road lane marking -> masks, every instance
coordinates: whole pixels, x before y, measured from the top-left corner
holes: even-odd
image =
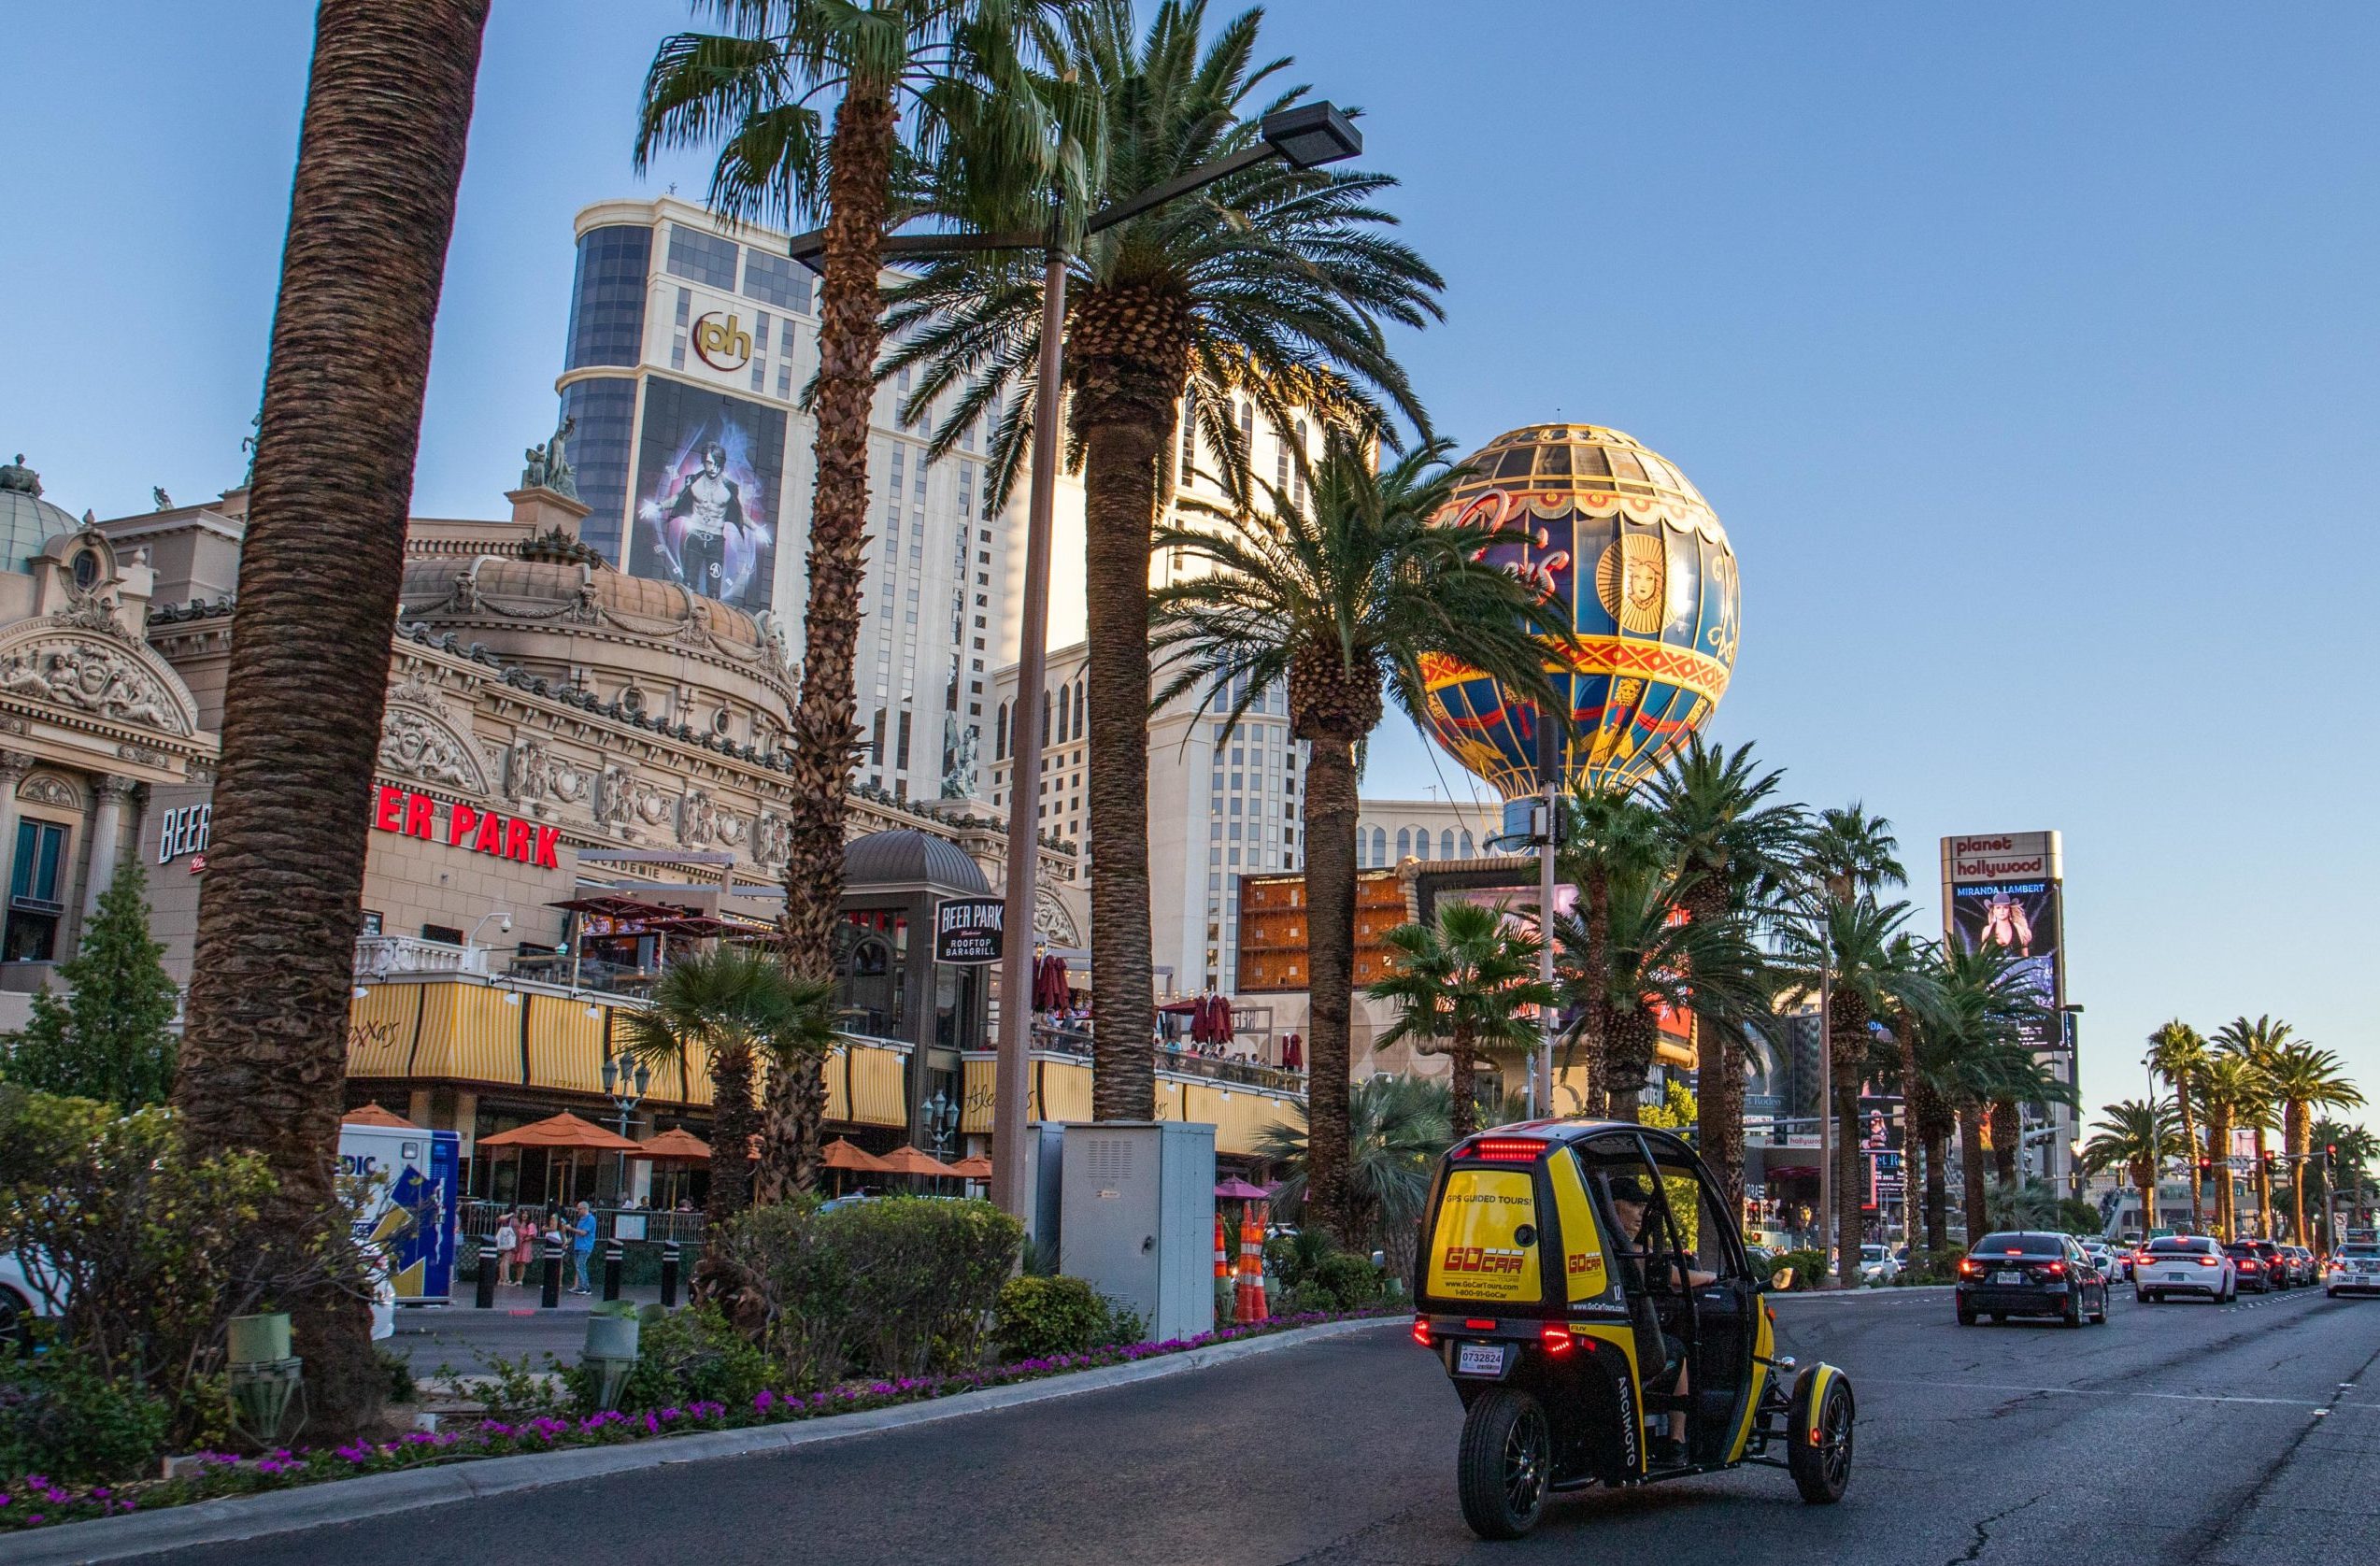
[[[1864,1385],[1898,1385],[1953,1390],[1971,1390],[2033,1395],[2126,1398],[2325,1409],[2329,1405],[2303,1399],[2285,1399],[2234,1395],[2170,1393],[2129,1390],[1926,1380],[1861,1374],[1858,1380]]]

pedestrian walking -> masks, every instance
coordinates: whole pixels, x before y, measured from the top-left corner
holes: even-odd
[[[513,1255],[515,1282],[526,1284],[534,1258],[539,1231],[534,1214],[526,1208],[519,1212],[515,1227],[518,1242]]]
[[[509,1214],[500,1216],[493,1241],[497,1253],[498,1283],[508,1287],[514,1283],[514,1254],[519,1243],[518,1233]]]
[[[573,1224],[572,1253],[577,1279],[577,1294],[586,1295],[592,1293],[591,1262],[597,1229],[597,1221],[588,1202],[582,1200],[577,1205],[577,1217]]]

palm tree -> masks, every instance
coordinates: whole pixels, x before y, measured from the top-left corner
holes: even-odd
[[[702,1055],[712,1079],[713,1114],[705,1232],[720,1235],[724,1222],[748,1205],[748,1169],[756,1127],[755,1074],[764,1065],[777,1075],[822,1059],[834,1045],[834,983],[787,974],[777,961],[744,947],[724,945],[680,958],[657,979],[647,1002],[619,1017],[625,1050],[641,1063],[682,1065],[690,1054]]]
[[[1529,587],[1483,557],[1490,546],[1520,537],[1484,527],[1433,526],[1461,476],[1445,463],[1446,446],[1430,442],[1379,475],[1356,440],[1333,431],[1314,477],[1310,507],[1267,485],[1267,509],[1242,511],[1226,528],[1165,527],[1157,542],[1211,568],[1156,592],[1154,649],[1161,671],[1176,664],[1159,703],[1197,691],[1232,730],[1276,682],[1286,684],[1291,733],[1310,747],[1301,810],[1308,908],[1311,1081],[1333,1084],[1349,1077],[1360,753],[1384,713],[1384,694],[1418,723],[1427,701],[1424,662],[1445,658],[1485,671],[1549,708],[1559,705],[1531,616],[1546,612]],[[1333,1093],[1315,1105],[1311,1203],[1321,1227],[1342,1233],[1340,1187],[1348,1133]]]
[[[2178,1113],[2171,1103],[2130,1100],[2103,1106],[2101,1120],[2082,1150],[2085,1168],[2094,1171],[2121,1167],[2142,1198],[2142,1235],[2156,1232],[2158,1176],[2164,1160],[2182,1146]]]
[[[987,203],[1040,188],[1059,166],[1046,96],[1018,53],[1020,26],[1042,0],[708,0],[723,32],[675,34],[657,49],[642,93],[633,162],[639,173],[661,149],[719,145],[706,205],[730,221],[824,223],[813,491],[801,694],[791,722],[784,959],[791,971],[816,980],[830,976],[842,884],[847,792],[857,736],[854,673],[868,515],[868,431],[882,331],[881,259],[898,171],[933,163],[976,185]],[[814,1182],[826,1089],[813,1061],[772,1078],[759,1178],[764,1199]],[[825,128],[818,99],[835,93],[832,129]]]
[[[1897,939],[1909,912],[1906,902],[1880,904],[1864,892],[1846,900],[1828,897],[1816,922],[1783,926],[1779,955],[1786,988],[1815,992],[1824,967],[1831,984],[1829,1027],[1836,1133],[1834,1191],[1840,1256],[1831,1260],[1834,1277],[1854,1277],[1861,1237],[1860,1090],[1863,1081],[1879,1069],[1892,1070],[1894,1061],[1880,1058],[1869,1026],[1871,1019],[1894,1009],[1924,1010],[1936,1003],[1934,986],[1911,943]]]
[[[2178,1019],[2172,1019],[2148,1035],[2150,1069],[2164,1079],[2175,1096],[2183,1150],[2188,1165],[2192,1229],[2202,1228],[2203,1209],[2196,1161],[2200,1152],[2193,1100],[2198,1092],[2198,1077],[2207,1062],[2207,1048],[2203,1036]]]
[[[1993,1126],[1995,1147],[2014,1148],[2017,1136],[2013,1106],[2019,1103],[2071,1103],[2074,1091],[2039,1061],[2024,1037],[2045,1018],[2041,999],[2026,976],[2016,955],[1992,943],[1970,951],[1945,942],[1940,953],[1938,981],[1942,988],[1936,1015],[1943,1019],[1952,1058],[1948,1090],[1960,1123],[1964,1203],[1970,1240],[1978,1237],[1977,1219],[1987,1209],[1982,1131],[1987,1117],[2008,1105],[2009,1124]],[[2016,1186],[2013,1157],[1999,1183],[2004,1190]]]
[[[2324,1214],[2330,1214],[2335,1204],[2335,1191],[2348,1191],[2351,1203],[2359,1200],[2368,1165],[2380,1158],[2380,1141],[2365,1129],[2326,1117],[2316,1121],[2311,1129],[2309,1147],[2324,1147],[2329,1153],[2324,1172]],[[2325,1223],[2325,1243],[2335,1238]]]
[[[2270,1091],[2262,1072],[2247,1055],[2227,1050],[2214,1055],[2201,1073],[2200,1090],[2205,1119],[2207,1145],[2216,1181],[2216,1229],[2226,1242],[2239,1235],[2234,1174],[2229,1164],[2235,1130],[2248,1128],[2269,1119]]]
[[[2295,1037],[2289,1023],[2276,1022],[2267,1014],[2251,1022],[2242,1015],[2218,1030],[2214,1042],[2218,1049],[2239,1056],[2254,1066],[2264,1091],[2256,1104],[2234,1104],[2234,1125],[2253,1132],[2255,1162],[2252,1174],[2257,1195],[2257,1234],[2270,1239],[2273,1231],[2268,1132],[2275,1127],[2273,1080],[2282,1051]]]
[[[1435,924],[1409,923],[1389,932],[1383,940],[1395,955],[1388,976],[1366,987],[1369,998],[1400,1003],[1404,1011],[1378,1041],[1382,1047],[1411,1041],[1426,1052],[1446,1052],[1450,1059],[1451,1132],[1458,1141],[1478,1128],[1475,1069],[1491,1050],[1526,1050],[1537,1036],[1533,1009],[1557,1004],[1558,993],[1537,977],[1539,942],[1535,935],[1508,924],[1501,912],[1491,906],[1457,900],[1442,905]]]
[[[378,746],[423,394],[488,8],[487,0],[323,0],[318,19],[237,584],[243,634],[230,652],[211,847],[173,1104],[192,1154],[258,1154],[277,1178],[264,1227],[302,1245],[338,1224],[335,1184],[355,939],[360,931],[368,798]],[[370,1424],[387,1383],[372,1351],[364,1293],[328,1279],[291,1305],[318,1438],[339,1439]]]
[[[1410,1274],[1416,1226],[1421,1217],[1436,1161],[1452,1141],[1451,1097],[1445,1084],[1425,1078],[1384,1074],[1347,1086],[1349,1143],[1342,1181],[1343,1240],[1352,1250],[1387,1250],[1392,1274]],[[1295,1216],[1304,1207],[1310,1188],[1310,1125],[1306,1102],[1292,1108],[1293,1123],[1273,1122],[1258,1134],[1257,1153],[1287,1168],[1275,1198],[1277,1211]]]
[[[2303,1245],[2306,1233],[2303,1202],[2303,1179],[2313,1111],[2319,1107],[2354,1107],[2364,1103],[2363,1095],[2345,1074],[2342,1061],[2333,1053],[2301,1043],[2285,1046],[2276,1052],[2269,1075],[2273,1095],[2281,1106],[2285,1153],[2296,1174],[2292,1181],[2292,1241]]]
[[[1904,885],[1908,875],[1897,857],[1898,841],[1889,819],[1867,813],[1860,802],[1846,807],[1823,809],[1807,829],[1800,855],[1803,876],[1820,887],[1838,904],[1882,893],[1885,890]]]
[[[1602,995],[1612,987],[1612,888],[1617,881],[1637,882],[1664,873],[1668,853],[1653,811],[1625,789],[1610,788],[1582,776],[1562,801],[1563,820],[1558,851],[1558,879],[1579,890],[1577,928],[1569,946],[1570,990],[1583,996]],[[1565,1050],[1565,1070],[1573,1058],[1583,1056],[1588,1073],[1587,1103],[1599,1104],[1609,1098],[1609,1011],[1590,1004],[1575,1018]]]
[[[1072,261],[1065,350],[1072,440],[1085,473],[1091,961],[1099,992],[1092,1109],[1098,1119],[1147,1119],[1154,1112],[1152,966],[1147,822],[1150,551],[1186,393],[1228,490],[1245,501],[1249,450],[1233,411],[1242,398],[1287,440],[1302,403],[1325,402],[1362,427],[1379,427],[1378,400],[1421,425],[1421,409],[1379,328],[1384,320],[1417,328],[1436,318],[1440,278],[1414,251],[1382,234],[1391,220],[1372,202],[1394,182],[1385,176],[1267,162],[1206,186],[1197,197],[1161,204],[1085,238]],[[1045,29],[1044,52],[1104,107],[1090,197],[1101,205],[1133,196],[1199,165],[1258,145],[1260,117],[1304,95],[1274,81],[1290,62],[1257,59],[1260,11],[1244,12],[1205,39],[1205,0],[1164,0],[1136,42],[1129,0],[1088,0]],[[899,293],[889,325],[905,343],[888,363],[924,369],[909,409],[961,388],[933,438],[938,454],[988,410],[1002,410],[992,441],[996,494],[1016,473],[1033,435],[1026,411],[1040,345],[1041,286],[1020,263],[961,255],[935,262]]]
[[[1768,963],[1741,915],[1725,912],[1708,921],[1685,917],[1691,883],[1674,881],[1663,871],[1638,868],[1610,879],[1601,967],[1588,961],[1590,936],[1584,918],[1573,914],[1555,921],[1561,998],[1574,1039],[1591,1027],[1603,1041],[1603,1057],[1590,1078],[1603,1113],[1620,1119],[1638,1119],[1641,1093],[1652,1071],[1663,1015],[1682,1015],[1692,1005],[1740,1038],[1746,1025],[1767,1026],[1772,1018]]]
[[[1747,742],[1732,751],[1707,745],[1699,732],[1646,788],[1646,802],[1654,814],[1654,827],[1686,889],[1684,903],[1689,919],[1706,923],[1765,907],[1790,878],[1808,828],[1804,808],[1775,798],[1785,776],[1781,770],[1761,771]],[[1745,1064],[1742,1030],[1716,1021],[1698,1005],[1691,1016],[1697,1062],[1698,1140],[1703,1158],[1721,1185],[1731,1212],[1742,1212]]]

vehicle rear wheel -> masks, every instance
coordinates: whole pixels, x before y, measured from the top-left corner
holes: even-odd
[[[2070,1291],[2059,1317],[2060,1325],[2067,1328],[2079,1328],[2083,1325],[2084,1319],[2079,1288]]]
[[[1856,1412],[1849,1382],[1838,1372],[1826,1375],[1824,1391],[1812,1407],[1817,1367],[1814,1367],[1796,1384],[1788,1465],[1803,1501],[1813,1505],[1838,1502],[1847,1486],[1854,1448]]]
[[[2106,1290],[2102,1289],[2098,1309],[2089,1317],[2092,1324],[2102,1325],[2107,1323],[2109,1316],[2109,1301]]]
[[[1528,1393],[1501,1388],[1475,1400],[1466,1417],[1458,1459],[1460,1502],[1467,1524],[1484,1540],[1513,1540],[1526,1535],[1541,1517],[1551,1473],[1551,1435],[1543,1407]]]
[[[2152,1293],[2135,1288],[2135,1303],[2140,1304],[2155,1303],[2157,1297]]]
[[[1958,1323],[1962,1326],[1971,1327],[1977,1324],[1977,1314],[1974,1308],[1963,1301],[1956,1304],[1956,1313]]]

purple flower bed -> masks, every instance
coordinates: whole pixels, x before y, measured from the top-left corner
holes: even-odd
[[[277,1450],[249,1458],[212,1452],[197,1454],[197,1471],[175,1478],[78,1488],[56,1485],[37,1474],[0,1484],[0,1531],[16,1530],[365,1474],[524,1453],[635,1442],[700,1431],[742,1428],[858,1412],[1139,1360],[1295,1328],[1348,1319],[1400,1315],[1400,1310],[1305,1313],[1177,1339],[1104,1347],[1076,1354],[1028,1360],[983,1371],[849,1385],[814,1393],[762,1391],[743,1409],[707,1401],[636,1413],[607,1412],[580,1417],[540,1417],[519,1423],[486,1421],[463,1431],[410,1432],[394,1441]]]

